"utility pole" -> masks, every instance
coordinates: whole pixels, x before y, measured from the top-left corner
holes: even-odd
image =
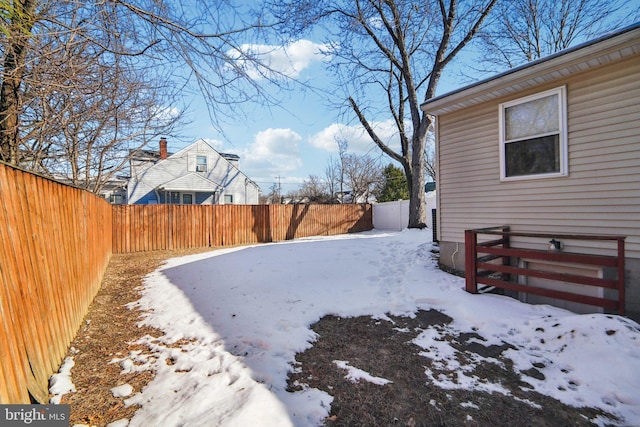
[[[278,196],[280,200],[279,201],[281,205],[283,202],[283,198],[281,188],[281,181],[282,177],[281,176],[277,176],[275,177],[278,181]]]

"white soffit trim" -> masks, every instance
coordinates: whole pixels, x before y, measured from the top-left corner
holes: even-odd
[[[535,87],[567,77],[573,74],[595,68],[640,54],[640,22],[617,33],[555,54],[513,69],[493,77],[431,99],[421,105],[421,109],[429,114],[437,115],[447,113],[520,92],[526,89]]]

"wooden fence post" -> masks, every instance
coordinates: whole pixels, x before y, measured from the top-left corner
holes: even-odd
[[[465,291],[472,293],[477,293],[477,283],[476,276],[477,272],[476,267],[476,260],[477,254],[476,252],[477,236],[474,230],[465,230]]]
[[[623,316],[625,312],[625,242],[624,238],[619,238],[617,243],[618,261],[618,313]]]

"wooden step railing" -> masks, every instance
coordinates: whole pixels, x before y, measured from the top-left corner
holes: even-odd
[[[590,305],[616,311],[620,314],[624,315],[625,287],[625,236],[584,235],[512,232],[509,226],[500,226],[465,231],[465,264],[466,292],[479,293],[478,284],[482,285]],[[561,264],[596,267],[615,272],[614,279],[602,278],[576,274],[540,270],[520,266],[514,261],[523,259],[555,262]],[[519,283],[516,279],[523,276],[539,278],[554,281],[593,286],[617,291],[617,298],[590,296],[564,290],[546,288]],[[612,255],[597,255],[563,251],[560,243],[567,241],[588,241],[604,243],[606,251]],[[541,240],[549,250],[517,248],[511,247],[512,237],[521,237],[533,240]],[[479,242],[478,235],[498,236],[496,239]]]

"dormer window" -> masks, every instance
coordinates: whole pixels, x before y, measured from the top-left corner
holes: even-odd
[[[198,155],[196,158],[196,172],[207,172],[207,157],[202,155]]]

